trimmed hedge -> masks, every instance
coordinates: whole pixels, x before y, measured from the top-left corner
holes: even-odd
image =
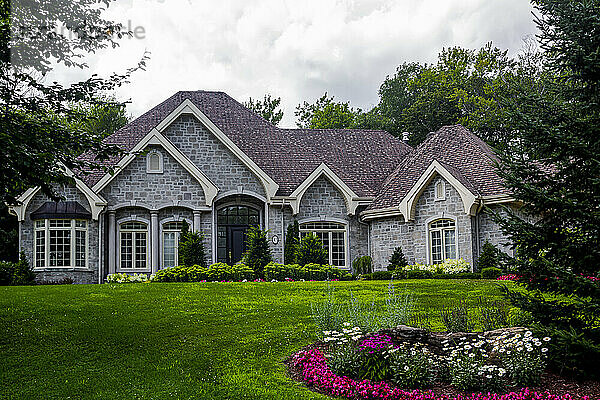
[[[333,266],[327,265],[311,264],[307,264],[303,266],[296,264],[287,265],[274,263],[269,263],[264,268],[264,272],[265,280],[270,281],[274,280],[279,281],[290,280],[316,280],[320,281],[337,279],[340,280],[352,280],[352,275],[343,270]]]
[[[367,274],[363,274],[362,277],[365,280],[388,280],[397,279],[397,278],[393,272],[394,271],[375,271],[375,272]]]
[[[181,266],[166,268],[158,271],[151,279],[154,282],[190,282],[213,281],[235,281],[252,280],[254,277],[254,272],[250,267],[240,264],[230,266],[224,263],[215,263],[206,268],[199,265],[195,265],[190,267]]]
[[[406,273],[406,278],[409,279],[429,279],[433,278],[433,274],[431,271],[423,270],[408,270]]]
[[[481,277],[484,279],[495,279],[501,275],[503,274],[502,270],[498,268],[494,267],[489,267],[487,268],[483,268],[481,271]]]

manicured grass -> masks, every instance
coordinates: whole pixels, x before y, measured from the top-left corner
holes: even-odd
[[[314,325],[310,316],[310,303],[322,299],[328,285],[322,282],[292,283],[234,283],[94,285],[16,287],[0,287],[0,398],[5,399],[280,399],[325,399],[287,378],[282,360],[293,352],[315,340]],[[396,283],[397,290],[407,290],[413,293],[419,310],[434,313],[446,303],[463,299],[473,303],[480,295],[492,299],[501,299],[495,281],[411,280]],[[366,301],[376,298],[383,302],[387,292],[387,282],[334,282],[336,296],[345,297],[352,291],[356,298]]]

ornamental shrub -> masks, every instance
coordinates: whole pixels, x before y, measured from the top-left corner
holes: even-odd
[[[297,250],[296,257],[297,263],[302,266],[309,264],[315,264],[324,265],[328,263],[328,252],[324,249],[323,244],[319,238],[312,233],[310,233],[303,237]]]
[[[373,267],[372,258],[369,256],[358,256],[352,263],[352,271],[354,275],[359,275],[368,274],[373,272]]]
[[[313,280],[317,281],[328,280],[351,280],[353,276],[342,270],[333,266],[328,265],[310,264],[303,266],[296,264],[289,265],[279,264],[271,262],[264,267],[264,276],[266,281],[303,280]]]
[[[435,378],[438,367],[431,354],[426,347],[421,344],[409,345],[404,343],[390,351],[390,369],[391,381],[397,386],[402,388],[411,389],[425,388],[431,384]]]
[[[362,279],[367,280],[391,280],[393,279],[393,275],[392,271],[388,270],[389,271],[374,271],[373,273],[365,274],[362,275]]]
[[[296,259],[298,250],[300,243],[299,223],[295,219],[294,222],[288,225],[285,238],[284,251],[284,264],[294,264],[298,261]]]
[[[199,265],[195,265],[190,267],[180,266],[167,268],[160,270],[151,278],[152,282],[179,282],[226,281],[246,281],[254,279],[254,272],[250,267],[240,264],[232,266],[222,263],[216,263],[211,265],[207,268]]]
[[[264,267],[268,264],[273,261],[270,247],[267,238],[267,231],[262,230],[257,227],[250,227],[247,232],[246,249],[242,259],[242,263],[248,266],[253,270],[257,277],[264,277]]]
[[[482,271],[487,268],[498,268],[500,264],[499,255],[499,250],[492,244],[487,240],[482,247],[482,250],[477,263],[478,268]]]
[[[433,277],[433,273],[431,271],[423,270],[408,270],[406,274],[407,279],[429,279]]]
[[[178,260],[180,265],[187,266],[200,265],[198,266],[207,267],[206,252],[204,244],[204,236],[198,232],[189,232],[189,224],[184,219],[182,222],[182,231],[181,229],[178,250]]]
[[[392,255],[389,260],[389,265],[387,266],[387,270],[390,271],[402,270],[408,265],[407,261],[401,247],[396,247]]]
[[[498,268],[492,267],[487,267],[489,268],[485,268],[481,269],[481,278],[486,279],[495,279],[502,275],[502,270]]]
[[[135,273],[131,275],[124,273],[116,273],[107,275],[106,279],[107,283],[112,284],[136,283],[149,282],[149,277],[145,274],[139,274]]]
[[[20,257],[18,262],[0,262],[0,285],[31,285],[35,284],[35,280],[36,274],[27,259],[24,252],[20,252]]]

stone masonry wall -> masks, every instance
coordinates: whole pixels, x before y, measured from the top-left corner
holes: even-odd
[[[402,216],[377,219],[370,222],[371,251],[375,270],[386,270],[390,258],[396,247],[401,247],[404,254],[408,262],[412,264],[415,259],[413,242],[414,230],[414,225],[411,223],[405,223]]]
[[[427,222],[430,218],[437,217],[443,218],[448,216],[452,216],[456,218],[458,258],[462,258],[472,265],[473,263],[473,255],[471,229],[471,217],[465,213],[464,206],[457,190],[440,176],[436,176],[425,189],[417,201],[416,206],[414,224],[415,228],[414,243],[414,247],[415,261],[421,263],[427,263],[428,229]],[[446,195],[444,200],[435,200],[435,186],[439,180],[443,180],[445,184]]]
[[[64,268],[54,268],[36,269],[37,275],[35,280],[42,281],[57,281],[66,278],[71,278],[76,283],[98,283],[98,265],[99,261],[98,244],[98,221],[89,220],[88,225],[88,267],[84,269]],[[20,224],[21,237],[20,244],[20,250],[24,251],[29,262],[33,265],[34,261],[34,229],[33,222],[30,217],[31,213],[36,210],[44,203],[51,200],[40,191],[34,197],[30,202],[25,213],[25,218]],[[90,212],[90,206],[85,196],[76,188],[72,186],[63,186],[56,189],[58,193],[62,194],[66,201],[77,201]]]
[[[513,251],[510,247],[509,240],[501,230],[499,225],[494,220],[491,211],[496,211],[502,214],[507,212],[499,206],[491,206],[490,210],[486,210],[478,215],[479,221],[479,249],[488,241],[502,251],[512,256]]]
[[[176,146],[193,161],[196,166],[218,187],[221,193],[238,189],[239,185],[246,190],[265,196],[265,191],[259,179],[230,151],[210,132],[197,120],[191,116],[184,115],[180,117],[165,130],[164,135]]]
[[[146,173],[146,156],[142,154],[138,156],[123,170],[101,191],[101,195],[113,206],[121,203],[134,201],[148,206],[155,209],[166,203],[172,203],[177,200],[194,207],[206,207],[204,191],[201,185],[165,150],[158,146],[152,146],[148,148],[158,150],[163,156],[163,173]]]

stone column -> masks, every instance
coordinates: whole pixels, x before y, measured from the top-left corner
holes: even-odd
[[[193,211],[193,231],[198,232],[202,231],[201,230],[201,212],[199,211]]]
[[[107,228],[108,236],[108,270],[109,274],[114,274],[116,271],[116,261],[117,257],[116,242],[117,242],[116,238],[117,234],[116,225],[116,211],[109,211],[108,216],[108,224]]]
[[[159,267],[159,249],[160,245],[159,234],[159,228],[158,211],[152,211],[151,214],[151,270],[153,274],[157,272]]]

